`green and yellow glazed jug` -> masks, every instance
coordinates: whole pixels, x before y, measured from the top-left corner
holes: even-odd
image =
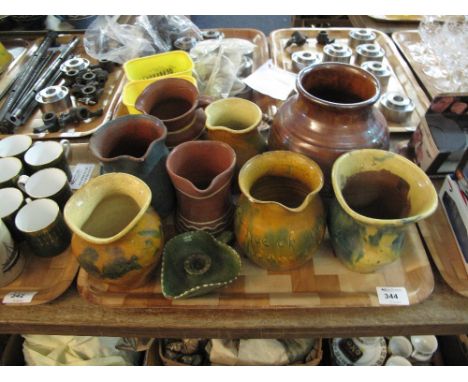
[[[242,168],[239,175],[239,183],[241,194],[235,216],[235,233],[237,241],[244,253],[255,263],[261,267],[271,270],[285,270],[297,268],[311,259],[321,244],[325,231],[325,213],[319,193],[323,185],[323,173],[315,162],[301,154],[285,151],[271,151],[252,157]]]
[[[341,156],[333,165],[332,174],[332,182],[335,198],[331,204],[329,214],[329,228],[331,240],[335,253],[345,266],[354,271],[365,273],[373,272],[399,258],[404,246],[407,226],[431,215],[436,209],[438,202],[437,194],[428,176],[416,165],[402,156],[384,150],[364,149],[350,152]]]

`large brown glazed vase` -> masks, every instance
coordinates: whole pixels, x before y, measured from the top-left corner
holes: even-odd
[[[287,100],[278,111],[273,122],[269,140],[269,145],[271,150],[285,149],[304,154],[316,161],[321,168],[325,176],[324,193],[327,197],[332,195],[331,182],[331,169],[334,162],[339,156],[351,150],[363,148],[389,149],[389,133],[386,121],[382,114],[374,105],[380,97],[380,87],[378,81],[373,75],[362,69],[352,65],[340,63],[323,63],[303,69],[298,75],[296,85],[298,93]]]
[[[206,116],[203,109],[209,104],[210,100],[208,97],[200,96],[197,88],[190,82],[186,80],[178,78],[165,78],[157,81],[147,86],[137,99],[135,103],[135,107],[144,114],[155,116],[163,122],[167,128],[167,136],[166,143],[168,147],[172,148],[183,142],[197,139],[203,134],[206,120]]]
[[[168,173],[176,190],[177,200],[176,229],[180,232],[195,230],[205,230],[213,234],[219,233],[229,228],[232,223],[233,211],[230,188],[236,162],[236,156],[234,150],[228,145],[222,142],[212,141],[192,141],[179,144],[169,155],[166,164]]]

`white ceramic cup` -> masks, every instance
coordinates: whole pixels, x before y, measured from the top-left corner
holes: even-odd
[[[45,198],[49,198],[57,202],[62,209],[72,194],[68,181],[67,176],[63,170],[56,168],[47,168],[37,172],[30,176],[24,175],[19,177],[17,184],[20,189],[32,198],[36,199]]]
[[[438,345],[437,338],[433,335],[427,335],[423,336],[412,336],[410,337],[414,350],[410,357],[418,361],[425,362],[430,360],[437,349]]]
[[[22,256],[19,250],[15,245],[9,231],[4,223],[0,219],[0,287],[7,285],[14,281],[21,273],[24,267],[24,256]]]
[[[410,362],[405,358],[401,356],[395,355],[391,355],[387,360],[385,364],[385,366],[412,366],[411,362]]]
[[[50,167],[60,167],[67,175],[68,179],[71,179],[71,173],[67,163],[67,158],[70,152],[70,142],[67,140],[61,140],[60,142],[50,141],[38,141],[24,154],[24,161],[30,171],[33,172]]]
[[[390,338],[388,344],[388,350],[390,354],[406,358],[410,357],[413,351],[413,347],[409,339],[403,336],[395,336]]]
[[[14,221],[16,214],[23,204],[24,202],[24,197],[22,192],[16,188],[11,187],[0,189],[0,219],[4,222],[11,234],[15,240],[21,240],[21,235],[16,228]]]
[[[20,135],[16,134],[5,138],[0,141],[0,157],[20,157],[30,148],[32,144],[32,140],[30,136],[24,135]]]
[[[10,187],[14,186],[19,176],[21,175],[23,167],[21,160],[15,157],[7,157],[5,158],[0,158],[0,188],[6,187]]]

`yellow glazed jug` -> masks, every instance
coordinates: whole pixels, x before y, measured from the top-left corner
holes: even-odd
[[[243,166],[245,162],[254,156],[265,151],[267,147],[266,141],[261,135],[258,128],[262,120],[262,111],[255,103],[241,98],[228,98],[215,101],[206,107],[205,112],[207,117],[206,124],[206,135],[209,140],[221,141],[231,146],[234,150],[236,154],[236,165],[237,171]]]
[[[161,221],[158,215],[150,206],[151,192],[148,186],[138,178],[132,175],[123,173],[110,173],[94,178],[73,195],[66,204],[64,210],[65,221],[73,232],[71,245],[73,253],[82,267],[87,271],[90,276],[101,280],[108,284],[115,285],[127,289],[135,288],[146,283],[160,260],[164,241]]]
[[[255,156],[243,166],[239,174],[239,183],[241,194],[235,216],[235,233],[237,241],[244,253],[255,263],[261,267],[271,270],[285,270],[297,268],[311,259],[321,244],[325,231],[325,213],[319,193],[323,185],[323,173],[316,163],[302,154],[286,151],[272,151]]]
[[[404,245],[407,226],[431,215],[436,209],[438,202],[437,194],[428,176],[416,165],[402,156],[383,150],[363,149],[350,152],[341,156],[334,164],[332,170],[332,184],[336,199],[331,202],[329,214],[329,228],[332,245],[337,256],[349,269],[364,273],[373,272],[381,267],[394,261],[400,256]]]

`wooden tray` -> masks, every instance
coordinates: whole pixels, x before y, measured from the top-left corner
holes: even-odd
[[[448,92],[439,90],[434,86],[434,79],[424,73],[422,64],[418,63],[414,58],[409,48],[410,45],[422,43],[418,30],[409,30],[405,31],[393,32],[392,38],[408,62],[422,84],[430,99],[433,99],[437,94],[446,93]],[[468,92],[468,88],[464,88],[458,92]]]
[[[462,259],[463,257],[458,246],[449,221],[440,201],[439,206],[433,215],[418,223],[419,230],[437,267],[443,278],[452,289],[463,296],[468,297],[468,276]]]
[[[358,307],[380,306],[376,293],[376,287],[406,287],[410,304],[416,304],[427,298],[432,292],[434,285],[432,270],[416,227],[410,226],[408,232],[408,239],[402,258],[379,272],[365,275],[350,271],[342,265],[334,255],[327,238],[320,250],[311,262],[297,270],[286,272],[269,272],[258,267],[242,256],[242,268],[240,277],[232,284],[211,294],[195,298],[176,300],[165,299],[161,291],[159,266],[150,282],[143,287],[127,291],[118,290],[90,277],[84,270],[80,269],[77,284],[79,294],[89,302],[100,305],[119,308],[169,308],[182,307],[186,309],[223,309],[227,310],[252,308],[256,309],[301,308]],[[166,240],[173,236],[175,230],[169,220],[165,225]]]
[[[88,123],[70,124],[63,130],[53,133],[44,133],[36,134],[32,132],[35,127],[43,126],[42,117],[42,112],[38,106],[36,110],[25,124],[15,129],[15,133],[30,135],[33,139],[42,138],[40,139],[55,138],[77,138],[90,135],[102,125],[112,118],[116,106],[123,86],[124,72],[120,67],[115,67],[110,74],[97,104],[93,106],[89,106],[76,103],[72,95],[73,106],[87,106],[93,111],[103,107],[104,111],[102,117],[95,118]],[[73,54],[86,58],[94,65],[96,60],[87,55],[82,42],[83,34],[62,34],[58,36],[58,42],[63,44],[69,41],[74,37],[78,37],[82,40],[78,45]],[[14,79],[23,65],[15,65],[15,71],[6,75],[2,80],[9,81],[12,77]],[[37,49],[41,39],[32,40],[32,45],[28,52],[27,56],[30,56]],[[27,60],[22,60],[20,64],[24,64]],[[8,136],[0,134],[0,137]]]
[[[409,132],[414,131],[423,117],[429,105],[429,101],[423,90],[419,86],[410,69],[398,51],[391,39],[383,33],[377,30],[373,30],[377,36],[376,42],[382,46],[386,53],[384,62],[392,68],[393,74],[390,80],[386,91],[397,91],[402,92],[412,99],[415,104],[415,110],[409,120],[403,123],[388,122],[390,132]],[[316,44],[315,38],[321,30],[326,30],[330,37],[340,43],[347,44],[348,40],[348,33],[354,28],[290,28],[273,31],[270,36],[273,62],[279,67],[287,70],[292,71],[292,61],[289,53],[284,51],[284,47],[286,42],[294,31],[299,31],[308,38],[308,48],[304,47],[295,48],[295,50],[309,50],[321,54],[322,48]],[[354,53],[351,62],[354,63]]]

